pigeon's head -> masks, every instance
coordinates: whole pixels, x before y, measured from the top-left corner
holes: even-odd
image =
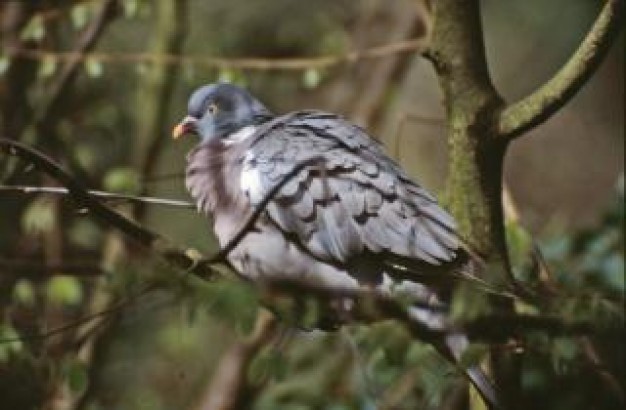
[[[189,100],[187,116],[175,127],[172,134],[174,139],[188,133],[195,133],[204,141],[213,140],[223,138],[247,126],[257,124],[267,119],[271,114],[265,106],[243,89],[228,83],[217,83],[203,86],[193,92]]]

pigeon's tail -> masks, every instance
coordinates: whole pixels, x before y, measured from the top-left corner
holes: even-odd
[[[475,387],[485,402],[488,406],[490,410],[501,410],[502,408],[498,400],[495,387],[491,381],[483,371],[476,365],[466,368],[461,366],[460,361],[462,355],[469,346],[469,342],[466,336],[460,332],[447,335],[440,343],[435,343],[434,346],[438,352],[456,366],[462,369],[465,373],[469,380]],[[442,312],[435,312],[423,308],[413,307],[410,310],[410,316],[428,327],[432,329],[442,329],[445,322],[445,314]]]
[[[477,364],[466,368],[462,368],[469,380],[478,392],[488,406],[490,410],[501,410],[502,408],[499,402],[494,384]],[[463,334],[452,334],[445,337],[445,341],[442,345],[436,346],[437,350],[444,356],[453,362],[455,365],[460,366],[460,360],[463,353],[467,348],[469,344],[467,337]]]
[[[485,402],[489,405],[492,410],[499,410],[501,407],[498,401],[495,387],[491,381],[482,370],[479,366],[475,365],[465,369],[465,372],[471,382],[475,387]]]

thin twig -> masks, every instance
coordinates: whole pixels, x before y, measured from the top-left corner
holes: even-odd
[[[143,178],[150,176],[156,168],[167,140],[167,134],[162,132],[168,125],[168,111],[172,104],[173,97],[179,75],[180,66],[156,64],[150,67],[142,77],[141,85],[138,90],[139,100],[147,102],[142,108],[142,113],[136,120],[134,154],[132,161]],[[148,50],[152,52],[180,53],[183,48],[189,27],[188,16],[188,0],[178,0],[173,2],[169,1],[155,3],[155,18],[153,33]],[[138,203],[133,208],[132,215],[139,220],[144,220],[146,208],[142,203]],[[144,195],[149,194],[147,188],[144,184],[139,194]]]
[[[600,65],[621,29],[624,10],[624,0],[607,0],[601,12],[586,37],[569,60],[555,76],[530,95],[520,101],[505,108],[500,117],[498,134],[503,138],[510,140],[522,134],[547,120],[569,101],[588,80]]]
[[[16,337],[4,338],[0,339],[0,344],[24,341],[43,340],[90,322],[97,319],[119,311],[125,308],[136,301],[139,298],[156,289],[156,285],[150,284],[145,286],[133,295],[129,296],[107,308],[101,310],[92,314],[87,315],[80,318],[44,332],[29,333]]]
[[[143,63],[177,65],[196,65],[219,69],[237,69],[267,71],[275,70],[288,71],[300,71],[310,69],[324,69],[343,64],[353,64],[364,60],[381,58],[400,53],[409,53],[425,49],[426,45],[424,38],[418,38],[396,42],[363,50],[355,50],[339,55],[331,55],[308,58],[273,58],[251,57],[236,58],[193,56],[170,54],[92,52],[88,53],[62,52],[11,48],[9,52],[24,58],[40,60],[79,61],[91,60],[103,63],[117,63],[138,64]]]
[[[113,20],[118,3],[117,0],[105,0],[99,12],[90,24],[81,35],[74,51],[72,51],[64,61],[67,63],[46,94],[47,98],[47,102],[40,112],[37,122],[41,124],[47,123],[56,113],[63,96],[66,89],[73,81],[76,76],[87,53],[94,48],[98,40],[109,22]],[[15,49],[14,51],[18,56],[23,56],[21,49]],[[37,51],[34,49],[26,49],[24,50]]]
[[[187,201],[154,197],[129,195],[125,194],[120,194],[97,190],[86,190],[90,196],[100,198],[106,200],[126,201],[130,202],[186,208],[195,208],[194,204]],[[68,188],[58,187],[43,187],[12,185],[0,185],[0,194],[5,193],[15,193],[29,195],[43,194],[62,195],[70,195]]]
[[[587,336],[582,336],[579,340],[583,348],[583,352],[588,362],[592,365],[591,368],[604,382],[623,405],[625,402],[625,396],[623,387],[614,375],[607,370],[606,366],[603,362],[590,338]]]
[[[85,208],[96,217],[121,231],[142,245],[158,254],[174,267],[187,270],[191,273],[203,278],[209,278],[215,275],[216,271],[206,264],[200,264],[195,256],[199,252],[188,249],[180,249],[158,234],[147,229],[109,208],[97,198],[90,196],[88,192],[78,181],[52,160],[40,152],[19,142],[4,138],[0,138],[0,151],[16,156],[22,160],[32,164],[40,171],[45,173],[67,188],[69,193],[79,206]]]
[[[321,161],[317,156],[297,165],[276,184],[261,201],[234,237],[216,254],[207,258],[198,257],[199,252],[191,249],[180,249],[158,234],[147,229],[111,209],[89,193],[81,184],[51,159],[42,153],[19,142],[4,138],[0,138],[0,151],[16,156],[23,160],[32,164],[38,169],[55,179],[68,190],[68,194],[72,196],[80,206],[85,208],[97,217],[120,230],[144,246],[163,257],[168,263],[175,267],[180,268],[203,279],[209,279],[215,276],[217,272],[211,267],[211,263],[220,263],[225,261],[227,256],[253,227],[256,221],[279,190],[305,167],[317,164]]]

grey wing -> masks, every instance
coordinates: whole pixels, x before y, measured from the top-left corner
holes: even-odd
[[[434,266],[455,260],[459,246],[453,220],[424,189],[410,180],[403,172],[362,129],[335,115],[317,112],[300,112],[285,117],[263,132],[247,150],[243,159],[241,186],[253,206],[257,206],[273,188],[300,164],[320,157],[324,160],[318,165],[307,166],[286,182],[267,205],[265,216],[283,231],[299,241],[299,245],[319,259],[336,263],[346,263],[367,251],[417,260]]]

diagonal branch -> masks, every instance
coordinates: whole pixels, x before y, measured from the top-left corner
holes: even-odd
[[[280,189],[306,167],[320,164],[320,158],[314,157],[295,166],[268,193],[244,222],[241,228],[229,242],[218,252],[207,258],[203,258],[196,250],[179,248],[163,237],[145,228],[111,209],[88,191],[73,177],[51,159],[42,153],[24,144],[0,137],[0,151],[17,157],[32,164],[36,168],[56,180],[67,189],[68,193],[77,203],[81,207],[85,208],[96,217],[118,229],[145,247],[159,255],[171,265],[203,279],[212,279],[217,273],[209,264],[225,262],[227,256],[239,243],[252,228],[269,203]]]
[[[250,365],[259,351],[273,339],[277,332],[277,320],[275,316],[264,309],[259,309],[254,329],[247,338],[234,344],[222,357],[215,372],[212,380],[203,398],[195,410],[232,410],[240,408],[247,397],[246,391],[250,389],[248,378],[248,370]]]
[[[99,12],[90,25],[85,30],[79,39],[75,49],[67,60],[66,64],[60,74],[47,92],[48,96],[47,102],[40,112],[38,120],[39,124],[45,124],[53,118],[57,111],[65,90],[72,83],[84,61],[84,56],[94,48],[98,40],[108,24],[115,16],[118,5],[117,0],[106,0],[103,4]]]
[[[31,163],[38,169],[56,180],[68,189],[69,193],[79,206],[85,208],[96,217],[115,227],[147,248],[163,257],[171,265],[188,271],[193,274],[203,278],[209,278],[214,276],[216,272],[209,265],[197,263],[197,259],[191,250],[178,248],[166,239],[116,212],[92,196],[78,181],[45,155],[21,143],[0,137],[0,151],[20,158]]]
[[[600,14],[584,40],[570,59],[555,76],[530,95],[518,102],[511,105],[504,109],[501,115],[498,127],[498,133],[501,138],[511,140],[547,120],[569,101],[588,80],[598,68],[621,29],[624,9],[624,0],[607,0]]]

